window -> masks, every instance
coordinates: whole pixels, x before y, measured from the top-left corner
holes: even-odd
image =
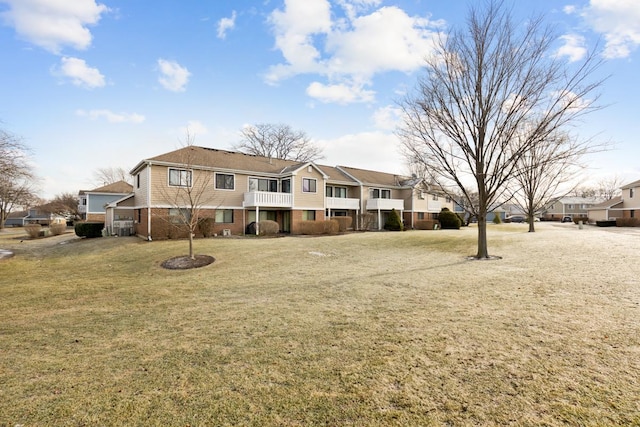
[[[138,223],[142,222],[141,221],[141,209],[137,209],[134,211],[135,215],[135,221]]]
[[[291,193],[291,180],[289,179],[283,179],[281,182],[281,191],[284,193]]]
[[[438,201],[439,199],[438,195],[437,194],[433,194],[432,199],[434,201]]]
[[[234,176],[235,175],[229,174],[215,173],[215,189],[233,190],[235,189]]]
[[[305,220],[311,221],[315,221],[316,217],[316,211],[310,210],[306,210],[302,212],[302,219]]]
[[[384,199],[390,199],[391,197],[391,190],[387,189],[370,189],[370,198],[375,199],[381,198]]]
[[[633,198],[634,196],[634,188],[630,188],[629,190],[630,196],[628,197]]]
[[[171,223],[176,224],[181,224],[189,222],[191,217],[189,209],[185,208],[169,208],[169,219]]]
[[[417,215],[417,219],[420,220],[424,220],[424,212],[418,212]]]
[[[572,204],[568,204],[567,208],[570,209],[574,209],[574,205]]]
[[[190,170],[178,169],[169,169],[169,185],[172,186],[191,187],[192,172]]]
[[[346,198],[347,196],[347,188],[345,187],[337,187],[327,186],[326,189],[326,197]]]
[[[303,178],[302,183],[302,191],[305,192],[315,193],[316,191],[316,179],[307,178]]]
[[[234,222],[233,217],[233,209],[218,209],[215,213],[215,222],[218,223],[232,223]]]
[[[249,178],[249,191],[251,192],[255,191],[272,192],[278,192],[278,184],[277,180],[273,179],[253,178]]]
[[[140,188],[140,174],[137,174],[136,177],[136,188]]]

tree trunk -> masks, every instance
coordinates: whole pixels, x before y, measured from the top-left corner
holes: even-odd
[[[482,209],[477,218],[478,236],[477,247],[477,251],[476,258],[479,259],[489,258],[488,250],[487,237],[487,227],[486,212],[483,212]]]
[[[528,232],[535,232],[534,219],[534,215],[529,214],[528,216],[529,228]]]
[[[190,259],[194,260],[195,258],[193,251],[193,234],[194,236],[193,230],[190,229],[189,232],[189,255]]]

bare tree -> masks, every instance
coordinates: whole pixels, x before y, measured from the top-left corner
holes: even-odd
[[[587,141],[580,141],[565,133],[550,134],[546,139],[530,144],[529,148],[518,160],[513,182],[515,190],[512,199],[527,216],[529,227],[529,232],[535,232],[535,217],[561,193],[567,194],[566,185],[573,180],[582,169],[579,161],[582,156],[596,149]],[[528,138],[527,131],[528,127],[524,125],[516,139]]]
[[[436,54],[426,59],[426,75],[419,80],[417,94],[403,101],[404,123],[397,131],[409,160],[423,163],[431,178],[453,197],[458,191],[473,209],[478,222],[477,259],[488,258],[486,218],[489,207],[499,204],[508,196],[507,185],[517,171],[519,159],[540,141],[594,108],[593,104],[584,100],[602,83],[586,81],[598,64],[594,55],[570,70],[551,51],[555,36],[551,28],[545,25],[542,17],[532,17],[525,24],[514,22],[510,10],[500,1],[488,0],[482,10],[472,5],[465,29],[451,31],[436,41]],[[514,138],[525,123],[530,127],[529,138]],[[477,209],[472,200],[474,193],[478,196]]]
[[[603,179],[597,183],[597,195],[605,200],[610,200],[620,195],[623,182],[619,176],[615,175],[612,177]]]
[[[7,217],[15,207],[31,205],[35,199],[35,189],[36,179],[29,163],[29,148],[18,138],[12,134],[0,129],[0,229],[4,228],[4,224]]]
[[[290,126],[282,124],[258,124],[251,126],[247,126],[242,129],[242,140],[233,148],[244,153],[273,158],[290,160],[302,162],[313,161],[324,158],[321,151],[303,131],[299,131],[293,130]]]
[[[47,204],[50,213],[72,218],[77,219],[81,217],[78,204],[78,199],[76,195],[72,193],[61,193],[63,194],[56,195],[52,201]]]
[[[121,167],[105,167],[96,169],[93,174],[94,182],[99,186],[103,186],[114,183],[119,181],[123,181],[131,183],[131,177],[125,169]]]
[[[179,162],[181,168],[174,171],[176,176],[170,178],[176,184],[163,190],[163,197],[172,206],[169,218],[165,218],[172,224],[185,225],[188,231],[189,251],[188,255],[191,260],[195,259],[193,248],[193,239],[196,233],[201,216],[201,212],[204,208],[213,198],[212,187],[213,189],[213,172],[197,170],[198,148],[194,146],[194,137],[187,131],[184,147],[180,151],[181,158]]]

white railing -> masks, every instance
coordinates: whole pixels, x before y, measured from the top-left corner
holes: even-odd
[[[87,212],[87,208],[86,205],[79,205],[78,208],[78,212],[81,213],[85,213]]]
[[[343,209],[356,210],[360,209],[360,200],[352,198],[346,198],[326,197],[326,207],[329,209]]]
[[[366,210],[389,210],[393,209],[400,210],[404,210],[404,200],[400,199],[382,199],[368,199],[366,205]]]
[[[250,192],[244,193],[244,207],[292,207],[292,194],[288,193],[270,192],[265,192],[258,191],[254,192]]]

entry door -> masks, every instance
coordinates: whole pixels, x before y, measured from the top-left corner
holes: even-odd
[[[286,233],[290,233],[291,229],[291,211],[283,211],[282,214],[282,232]]]

